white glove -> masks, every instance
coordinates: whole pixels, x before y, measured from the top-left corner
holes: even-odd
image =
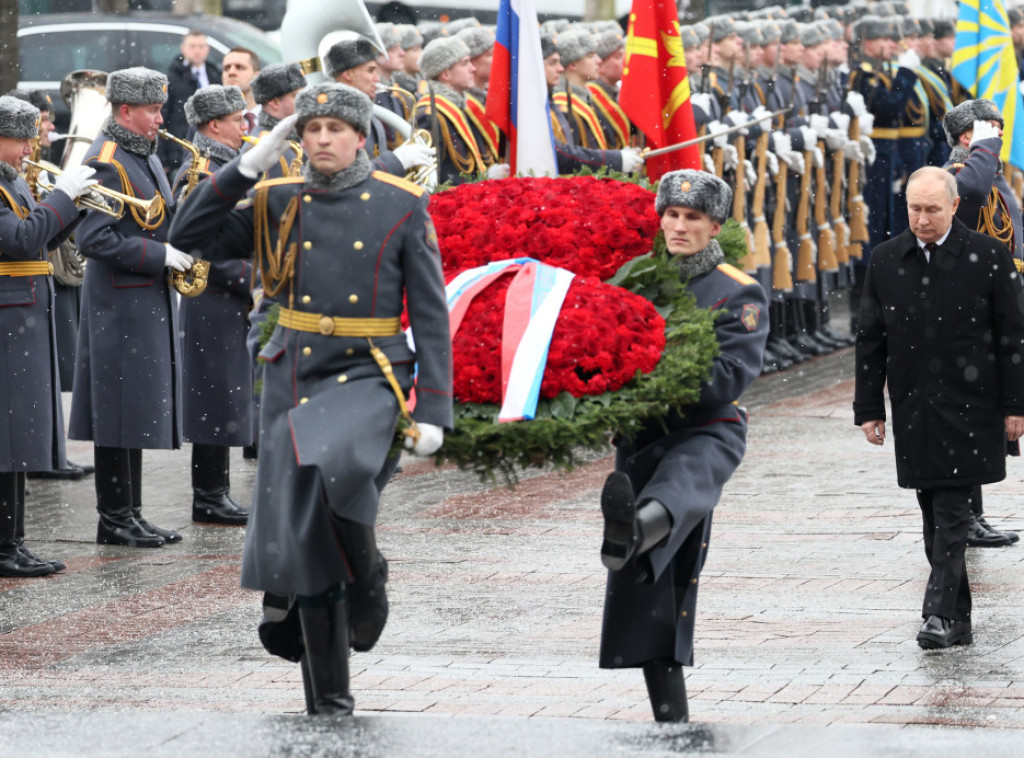
[[[406,171],[415,166],[421,166],[426,165],[433,161],[436,153],[434,148],[415,143],[405,143],[396,147],[393,153]]]
[[[969,148],[977,142],[981,140],[999,137],[999,133],[998,128],[988,121],[975,120],[973,123],[973,134],[969,143]]]
[[[733,110],[724,116],[724,120],[729,126],[733,127],[747,124],[749,120],[747,114],[740,110]],[[736,133],[742,136],[746,136],[749,134],[749,130],[745,128],[739,130]]]
[[[873,133],[874,114],[866,113],[858,117],[858,118],[861,136],[869,136]]]
[[[870,137],[862,136],[860,138],[860,145],[864,155],[867,165],[871,165],[874,163],[876,156],[876,150],[874,146],[873,141]]]
[[[792,152],[792,144],[791,137],[783,131],[772,131],[770,141],[772,149],[781,157],[786,153]]]
[[[739,160],[738,153],[734,145],[726,144],[723,149],[724,160],[723,163],[723,171],[732,171],[739,167]]]
[[[250,179],[255,179],[275,165],[288,147],[287,138],[294,129],[298,116],[294,114],[281,120],[268,134],[263,137],[250,149],[244,153],[239,161],[238,167],[241,174]]]
[[[729,128],[717,120],[707,123],[707,133],[713,136],[712,142],[715,147],[725,147],[728,141],[728,135],[721,134]]]
[[[779,168],[779,158],[773,151],[765,151],[767,169],[772,176],[777,175]]]
[[[819,139],[824,138],[825,134],[829,127],[829,121],[827,116],[819,114],[812,114],[809,118],[809,125],[811,129],[813,129]]]
[[[855,116],[859,117],[867,114],[867,110],[865,101],[863,95],[858,92],[852,91],[847,93],[846,101],[849,105]]]
[[[900,54],[897,59],[899,66],[911,69],[915,68],[921,65],[921,60],[916,51],[908,49]]]
[[[750,115],[750,120],[759,120],[767,117],[771,115],[771,112],[764,105],[758,105]],[[771,122],[767,120],[760,122],[762,128],[766,130],[770,128]]]
[[[703,165],[704,171],[710,174],[715,175],[715,168],[714,161],[712,157],[709,153],[703,153]]]
[[[690,98],[691,106],[698,108],[706,115],[711,115],[711,93],[699,92],[697,93],[692,93]]]
[[[803,153],[793,152],[790,157],[789,166],[794,173],[802,175],[806,168]]]
[[[165,266],[180,272],[184,272],[190,269],[193,263],[193,257],[174,247],[168,243],[164,243],[165,247]]]
[[[753,187],[757,181],[757,173],[752,162],[745,159],[743,161],[745,173],[746,186],[748,189]]]
[[[803,142],[803,148],[806,152],[816,145],[818,136],[816,131],[812,128],[807,126],[800,126],[799,129]]]
[[[509,178],[511,171],[510,164],[498,163],[487,168],[487,177],[490,179],[504,179]]]
[[[53,190],[63,192],[73,201],[99,182],[91,177],[95,175],[95,168],[84,165],[78,165],[64,171],[54,182]]]
[[[622,163],[622,169],[623,173],[636,173],[643,167],[645,160],[640,153],[639,148],[627,148],[620,151]]]
[[[865,163],[865,157],[859,141],[848,140],[844,143],[843,150],[846,159],[853,160],[863,166]]]
[[[842,150],[847,141],[846,132],[836,128],[829,128],[825,134],[825,138],[826,146],[831,150]]]
[[[848,135],[851,118],[848,114],[837,111],[833,111],[830,115],[830,118],[833,124],[835,124],[836,128],[843,132],[843,133]]]
[[[816,146],[811,150],[814,167],[818,169],[824,169],[824,151],[819,147]]]
[[[405,438],[405,447],[412,450],[416,455],[425,456],[431,455],[437,451],[443,443],[444,437],[444,431],[442,427],[424,423],[418,423],[417,425],[420,435],[418,440],[414,442],[410,436]]]

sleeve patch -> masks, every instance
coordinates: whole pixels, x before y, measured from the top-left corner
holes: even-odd
[[[751,332],[757,329],[760,317],[760,309],[756,304],[748,303],[743,306],[740,319],[745,328]]]

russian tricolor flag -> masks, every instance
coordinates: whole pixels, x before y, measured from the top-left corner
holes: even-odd
[[[548,103],[548,95],[540,42],[539,27],[534,0],[501,0],[498,16],[495,48],[486,106],[487,114],[508,138],[510,146],[510,166],[513,175],[557,176],[555,150]]]

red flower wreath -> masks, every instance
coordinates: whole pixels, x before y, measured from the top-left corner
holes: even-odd
[[[665,346],[664,321],[649,301],[630,292],[593,279],[576,276],[571,283],[553,333],[540,392],[542,398],[553,398],[565,390],[576,397],[615,391],[634,378],[637,372],[648,373],[657,365]],[[501,403],[501,339],[505,297],[513,276],[507,275],[499,278],[473,299],[453,340],[454,368],[454,395],[458,402]]]
[[[445,272],[453,272],[508,258],[527,256],[548,264],[569,270],[578,275],[608,279],[626,262],[651,250],[659,224],[651,192],[637,185],[614,180],[591,177],[564,177],[560,178],[514,178],[466,184],[435,195],[431,199],[429,209],[436,228]]]

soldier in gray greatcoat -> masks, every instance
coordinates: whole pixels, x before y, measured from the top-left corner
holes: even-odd
[[[293,114],[295,109],[295,97],[307,84],[299,64],[290,64],[276,63],[266,67],[252,80],[252,91],[254,99],[261,107],[257,130],[254,136],[254,141],[263,138],[283,119]],[[290,175],[291,166],[297,155],[290,145],[277,163],[268,168],[266,178],[276,178]],[[288,135],[289,140],[298,142],[298,135],[293,133]],[[245,148],[251,149],[251,144]]]
[[[600,650],[601,668],[642,667],[656,721],[686,721],[688,710],[682,667],[692,665],[697,587],[708,546],[713,511],[725,485],[745,454],[747,415],[735,402],[760,372],[768,326],[766,294],[757,281],[727,263],[714,237],[730,214],[732,191],[726,183],[705,171],[681,170],[663,175],[655,202],[669,254],[681,256],[680,273],[698,306],[722,311],[713,328],[720,349],[697,403],[650,420],[635,437],[617,441],[616,464],[602,491],[601,506],[605,524],[601,558],[609,569]]]
[[[25,544],[25,478],[28,471],[51,471],[65,465],[64,431],[54,319],[53,269],[46,252],[63,242],[82,218],[73,201],[92,184],[92,169],[75,167],[58,178],[50,195],[37,205],[25,180],[20,175],[23,160],[31,151],[30,141],[39,134],[40,111],[30,104],[8,95],[0,98],[0,372],[5,390],[0,397],[0,577],[44,576],[66,568],[62,562],[40,559]]]
[[[196,297],[182,297],[178,304],[183,337],[182,364],[183,438],[192,443],[193,522],[244,525],[248,516],[247,509],[230,496],[229,449],[253,444],[253,376],[246,340],[249,327],[248,314],[252,306],[252,264],[246,260],[214,261],[210,266],[206,289]],[[175,179],[174,194],[180,205],[191,184],[209,176],[237,156],[242,145],[245,102],[240,88],[212,85],[198,91],[184,104],[186,119],[198,131],[194,143],[201,156],[194,166],[191,154]]]
[[[192,258],[166,242],[173,206],[171,189],[156,153],[161,104],[167,99],[167,80],[163,74],[141,67],[115,71],[108,78],[106,95],[113,110],[83,161],[96,169],[96,176],[105,187],[154,203],[151,214],[128,205],[119,219],[92,209],[75,234],[82,254],[89,259],[84,280],[82,310],[69,434],[70,438],[94,441],[99,543],[155,548],[181,539],[180,533],[154,526],[142,516],[142,449],[176,449],[181,445],[180,364],[176,311],[168,282],[168,268],[183,271],[191,267]]]
[[[305,90],[297,100],[297,122],[309,160],[302,177],[263,183],[244,201],[262,171],[277,159],[295,119],[286,119],[256,146],[201,184],[173,224],[171,241],[186,249],[201,249],[209,259],[256,257],[267,292],[282,302],[278,324],[260,355],[266,362],[262,401],[259,464],[243,558],[242,586],[267,593],[267,623],[261,625],[261,637],[270,652],[302,662],[309,713],[352,713],[348,674],[349,647],[366,651],[376,642],[386,618],[386,563],[376,546],[374,531],[380,493],[398,462],[392,446],[407,394],[415,383],[417,400],[406,444],[422,456],[435,452],[453,423],[450,340],[440,256],[423,189],[373,168],[364,147],[372,106],[368,97],[351,87],[327,82]],[[400,331],[404,295],[416,350]]]

